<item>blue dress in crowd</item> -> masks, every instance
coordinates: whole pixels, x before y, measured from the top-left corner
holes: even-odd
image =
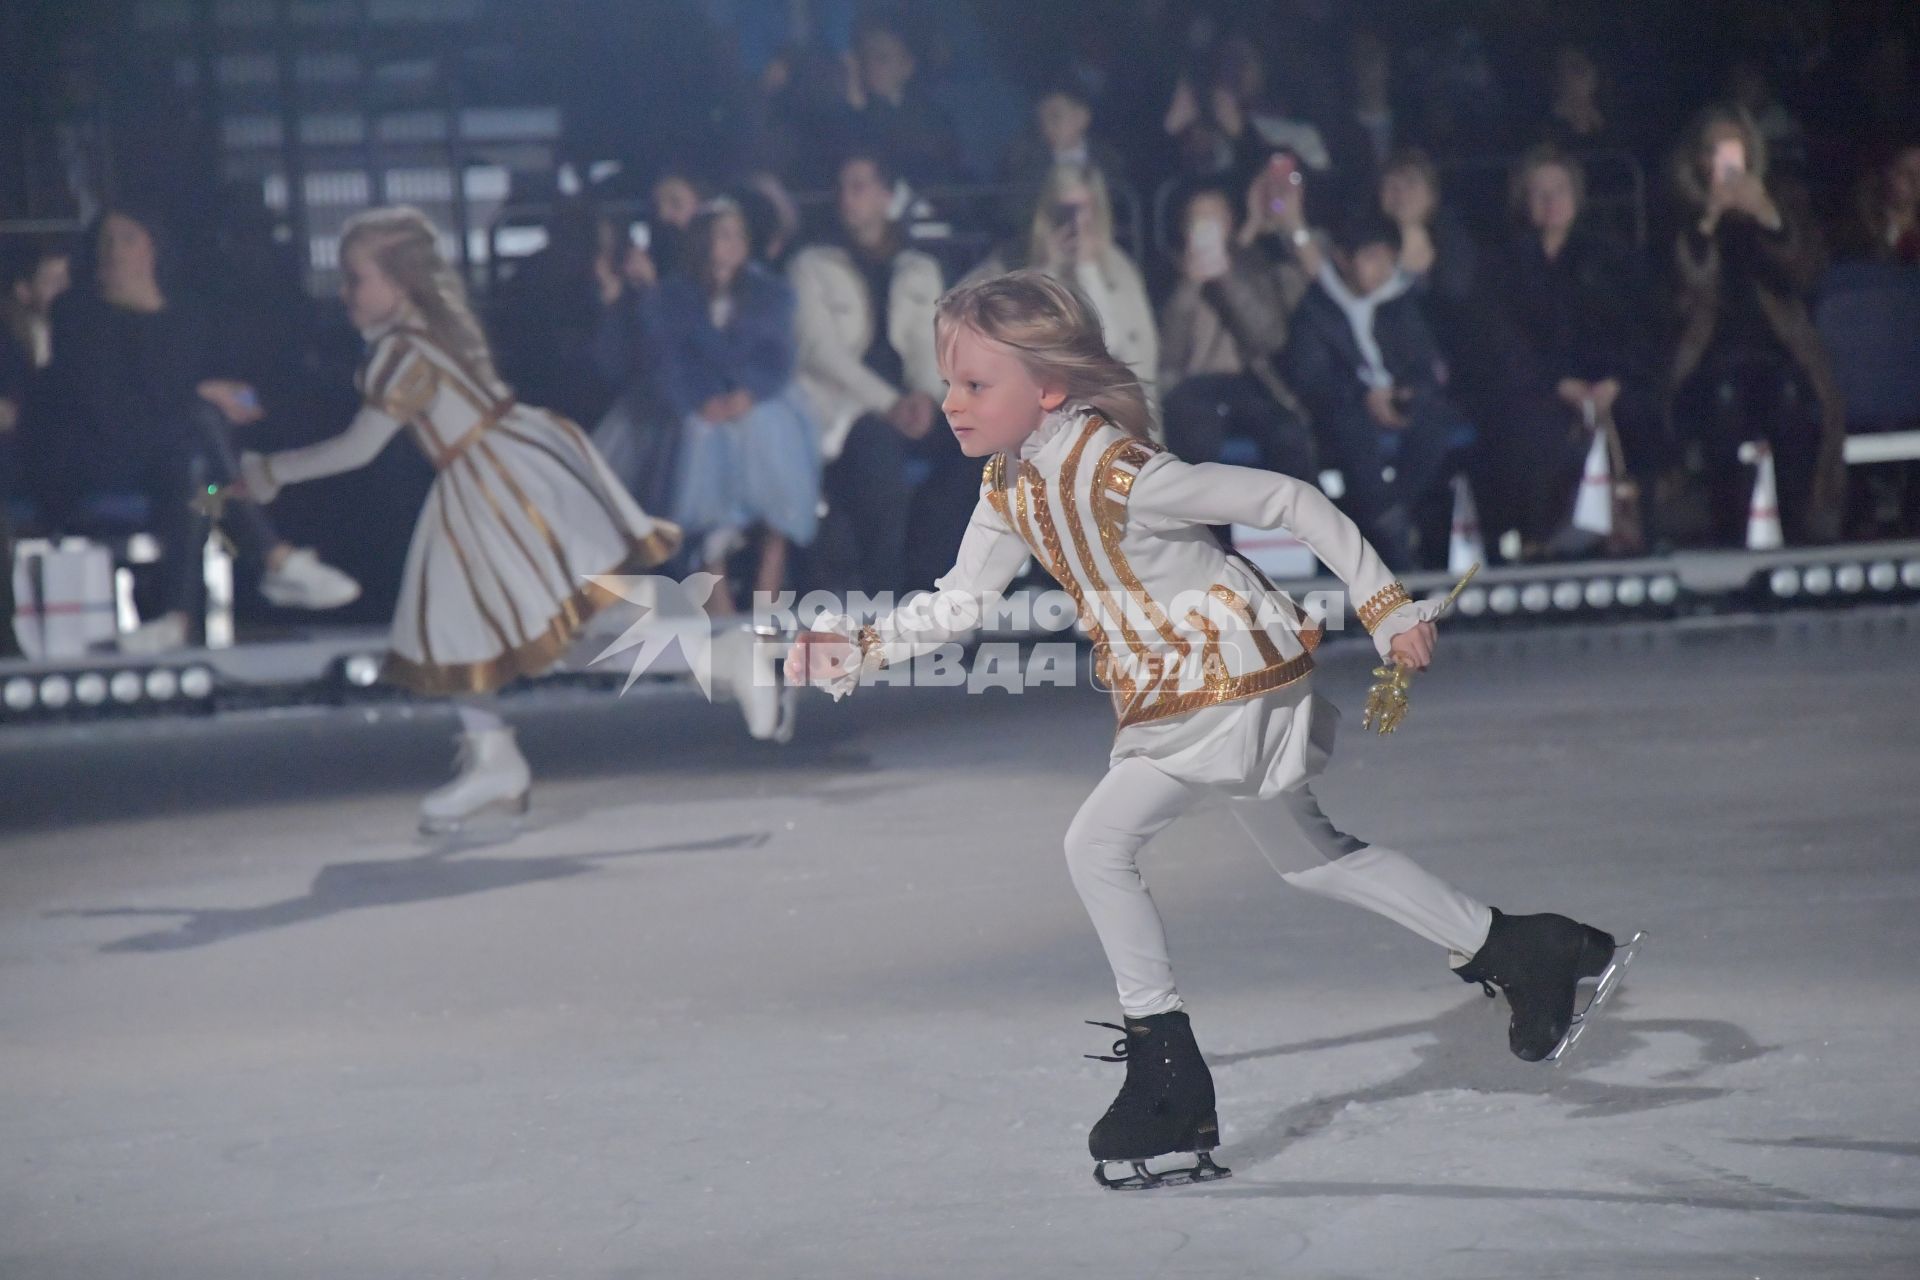
[[[751,262],[735,277],[729,314],[717,325],[712,301],[698,282],[684,274],[668,277],[657,290],[655,322],[650,326],[661,392],[681,425],[671,518],[694,540],[720,529],[742,530],[761,524],[803,547],[815,537],[822,465],[815,419],[795,381],[794,295],[787,282]],[[714,424],[698,414],[706,400],[744,388],[756,400],[753,409],[734,422]]]

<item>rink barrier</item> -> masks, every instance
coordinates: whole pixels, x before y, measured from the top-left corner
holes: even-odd
[[[1536,635],[1548,627],[1578,639],[1582,632],[1609,642],[1640,623],[1669,633],[1691,621],[1794,611],[1799,616],[1839,618],[1877,606],[1908,606],[1920,600],[1920,540],[1787,549],[1769,552],[1707,551],[1631,560],[1589,561],[1485,568],[1463,592],[1446,626],[1462,638]],[[0,729],[52,724],[224,713],[424,702],[378,680],[384,655],[384,630],[346,629],[291,641],[243,643],[221,650],[185,650],[162,659],[101,656],[61,661],[0,660]],[[628,675],[618,662],[546,676],[509,696],[568,691],[598,699],[618,694]],[[1447,573],[1408,574],[1403,581],[1415,599],[1444,594],[1454,583]],[[1338,583],[1323,577],[1275,583],[1298,600],[1337,595]],[[1023,641],[1066,637],[1030,628],[980,631],[973,640]],[[686,669],[662,669],[640,677],[645,685],[681,687],[692,684]],[[1348,617],[1331,626],[1331,638],[1365,633]],[[1025,588],[1038,593],[1051,587],[1042,579]]]

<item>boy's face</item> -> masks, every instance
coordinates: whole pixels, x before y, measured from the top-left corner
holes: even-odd
[[[1375,292],[1390,280],[1397,264],[1397,257],[1391,245],[1383,242],[1364,244],[1353,251],[1348,260],[1348,281],[1358,294],[1366,295]]]
[[[941,370],[948,387],[941,407],[965,456],[984,457],[995,452],[1014,453],[1048,413],[1065,402],[1065,388],[1040,384],[1014,350],[963,325],[955,329],[950,342],[942,343]]]

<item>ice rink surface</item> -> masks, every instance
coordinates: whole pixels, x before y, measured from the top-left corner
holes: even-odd
[[[1505,1007],[1457,981],[1431,947],[1379,919],[1289,890],[1213,811],[1182,819],[1146,855],[1199,1041],[1216,1072],[1230,1181],[1142,1195],[1100,1191],[1083,1144],[1123,1069],[1083,1059],[1114,1039],[1082,1019],[1117,1020],[1111,980],[1059,853],[1066,822],[1104,767],[1112,717],[1099,693],[866,689],[839,705],[811,696],[798,740],[786,749],[746,741],[733,711],[674,692],[517,713],[538,775],[531,827],[506,844],[426,844],[410,834],[417,797],[446,776],[451,718],[333,714],[6,738],[0,753],[0,1278],[138,1280],[934,1277],[1460,1277],[1916,1277],[1920,1265],[1920,620],[1891,616],[1447,642],[1393,739],[1358,731],[1368,652],[1329,645],[1317,686],[1346,710],[1341,749],[1319,791],[1330,815],[1508,910],[1556,909],[1650,939],[1622,992],[1562,1069],[1518,1062],[1505,1049]]]

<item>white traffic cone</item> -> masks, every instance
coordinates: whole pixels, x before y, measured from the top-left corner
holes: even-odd
[[[1613,533],[1613,483],[1612,466],[1606,433],[1598,428],[1592,404],[1588,401],[1586,417],[1592,440],[1585,462],[1571,522],[1572,528],[1608,539]]]
[[[1453,575],[1463,575],[1474,566],[1485,562],[1486,554],[1475,502],[1468,479],[1463,472],[1453,478],[1454,500],[1448,555],[1448,572]]]
[[[1740,446],[1739,457],[1742,463],[1756,466],[1755,481],[1750,502],[1746,539],[1747,550],[1760,551],[1779,549],[1785,544],[1779,516],[1774,464],[1769,444],[1762,442],[1749,442]]]

